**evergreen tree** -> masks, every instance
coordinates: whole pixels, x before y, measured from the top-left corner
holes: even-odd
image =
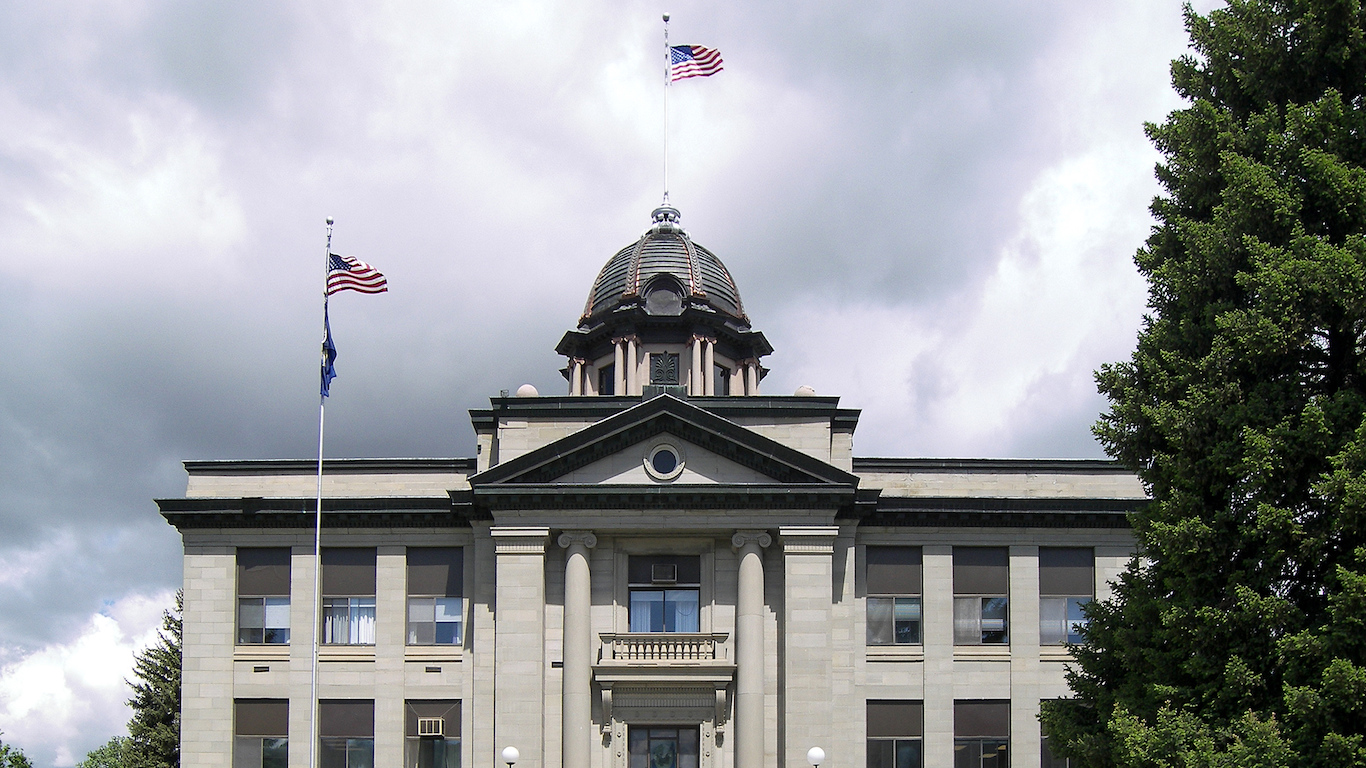
[[[1150,285],[1149,312],[1131,360],[1101,369],[1096,378],[1112,405],[1095,430],[1110,454],[1137,471],[1153,500],[1131,518],[1143,559],[1129,564],[1111,600],[1093,605],[1086,637],[1069,680],[1076,699],[1046,706],[1043,720],[1053,748],[1088,766],[1366,766],[1366,350],[1366,16],[1358,0],[1234,0],[1203,17],[1186,7],[1185,18],[1195,54],[1172,62],[1172,84],[1189,105],[1146,130],[1165,158],[1156,172],[1165,192],[1152,203],[1157,225],[1135,261]]]
[[[183,593],[177,592],[174,611],[164,611],[163,626],[156,643],[136,656],[134,673],[138,682],[130,682],[135,695],[128,702],[134,712],[128,726],[130,736],[125,746],[124,759],[126,768],[179,768],[179,749],[181,710],[182,630]]]

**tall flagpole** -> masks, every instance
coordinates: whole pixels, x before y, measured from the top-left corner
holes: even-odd
[[[667,13],[663,13],[664,31],[664,85],[663,118],[663,205],[667,206],[669,202],[668,163],[668,96],[670,84],[670,74],[672,64],[668,33],[668,23],[671,16]]]
[[[319,638],[321,631],[320,615],[321,589],[321,540],[324,423],[326,394],[320,393],[317,476],[317,489],[315,515],[315,536],[313,618],[311,665],[311,682],[309,764],[310,768],[317,768],[318,726],[319,701],[318,696]],[[322,366],[326,368],[326,344],[329,331],[327,320],[327,278],[330,271],[333,218],[329,216],[326,220],[327,230],[327,242],[325,250],[324,291],[324,347],[321,352]]]

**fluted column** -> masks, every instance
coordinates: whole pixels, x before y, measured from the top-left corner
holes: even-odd
[[[572,396],[580,396],[582,392],[581,386],[583,377],[582,368],[582,362],[576,358],[571,358],[569,362],[569,383],[570,389],[569,394]]]
[[[565,563],[562,710],[562,752],[563,768],[590,768],[591,742],[591,675],[592,653],[591,612],[591,577],[587,551],[598,543],[591,531],[567,531],[558,536],[558,544],[567,550]]]
[[[626,384],[627,390],[625,394],[632,395],[636,395],[641,394],[638,384],[639,374],[638,375],[637,346],[636,339],[632,337],[626,340],[627,348],[627,355]]]
[[[688,388],[691,395],[699,396],[704,394],[704,384],[702,378],[702,350],[703,342],[700,336],[692,337],[690,361],[691,374]]]
[[[762,548],[770,546],[772,539],[765,531],[739,531],[732,537],[732,545],[738,550],[739,560],[736,629],[735,768],[764,768],[764,577]]]

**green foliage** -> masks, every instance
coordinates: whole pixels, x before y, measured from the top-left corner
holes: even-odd
[[[174,611],[164,611],[162,629],[157,643],[146,649],[136,657],[134,673],[138,682],[130,682],[134,695],[128,702],[134,712],[128,726],[130,736],[125,746],[123,768],[178,768],[181,711],[182,627],[183,595],[178,592]]]
[[[1156,171],[1165,192],[1151,206],[1158,223],[1135,261],[1150,285],[1150,310],[1131,361],[1104,367],[1096,376],[1112,407],[1095,428],[1108,452],[1140,473],[1154,501],[1131,518],[1144,559],[1130,564],[1110,601],[1096,604],[1071,682],[1076,699],[1044,708],[1050,745],[1090,766],[1366,766],[1366,427],[1366,14],[1358,0],[1233,0],[1204,17],[1185,9],[1195,54],[1172,63],[1173,85],[1190,104],[1147,132],[1166,159]]]
[[[32,763],[20,749],[0,742],[0,768],[33,768]],[[0,735],[4,735],[1,731]]]
[[[75,768],[127,768],[130,762],[128,753],[130,749],[131,740],[127,737],[115,736],[103,745],[87,753],[85,759],[78,763]]]

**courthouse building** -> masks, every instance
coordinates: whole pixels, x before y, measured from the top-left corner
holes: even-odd
[[[314,625],[314,460],[189,461],[186,497],[158,500],[162,515],[182,533],[184,547],[183,762],[186,768],[308,766],[312,645],[319,632],[320,765],[330,768],[499,766],[504,747],[517,748],[520,768],[799,768],[818,745],[829,768],[1052,765],[1037,719],[1041,701],[1066,696],[1064,670],[1085,602],[1103,595],[1134,551],[1125,515],[1144,500],[1136,477],[1105,461],[859,458],[853,448],[860,412],[804,387],[791,396],[761,393],[770,342],[751,326],[735,282],[718,257],[692,240],[665,206],[642,237],[613,255],[592,285],[582,318],[559,342],[568,395],[542,396],[528,386],[470,413],[478,443],[474,458],[333,459],[325,462],[320,624]]]

